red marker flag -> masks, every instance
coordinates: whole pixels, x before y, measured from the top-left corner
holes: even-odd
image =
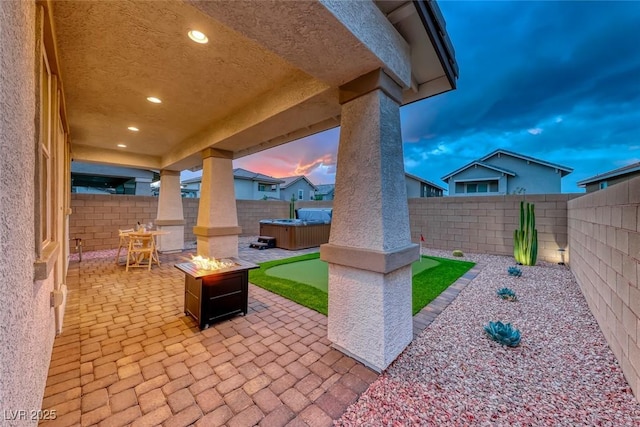
[[[425,240],[423,235],[421,233],[420,238],[421,242],[424,242]]]

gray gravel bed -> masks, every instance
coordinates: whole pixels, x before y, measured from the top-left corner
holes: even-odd
[[[487,264],[484,269],[436,319],[334,424],[339,426],[386,425],[455,426],[477,425],[534,426],[542,425],[565,426],[587,425],[618,426],[640,426],[640,406],[634,397],[571,272],[567,267],[543,262],[533,267],[520,266],[523,273],[520,279],[507,275],[507,267],[514,264],[512,257],[471,254],[461,258]],[[489,339],[482,329],[489,321],[511,322],[523,334],[519,348],[507,348]],[[495,291],[506,286],[517,292],[518,302],[511,302],[497,298]],[[425,254],[452,258],[449,252],[424,250]]]

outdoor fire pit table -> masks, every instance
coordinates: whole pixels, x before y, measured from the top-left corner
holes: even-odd
[[[194,262],[178,263],[174,266],[185,273],[185,297],[184,308],[185,314],[190,315],[196,319],[201,330],[207,328],[216,321],[238,314],[246,314],[248,310],[248,270],[258,268],[255,264],[235,258],[226,258],[225,261],[231,261],[234,265],[213,270],[200,269]]]

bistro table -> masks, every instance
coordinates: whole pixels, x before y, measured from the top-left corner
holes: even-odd
[[[146,231],[133,231],[121,234],[125,237],[130,239],[132,235],[136,236],[143,235],[151,235],[153,242],[153,248],[151,260],[149,262],[153,263],[154,261],[158,265],[160,265],[160,262],[157,249],[156,240],[156,236],[171,234],[169,231],[157,230],[150,230]],[[138,259],[136,264],[140,264],[143,259]],[[127,253],[127,258],[131,254]]]

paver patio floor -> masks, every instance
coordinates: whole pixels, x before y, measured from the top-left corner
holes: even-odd
[[[376,373],[354,360],[331,348],[326,336],[327,317],[254,286],[249,286],[249,313],[214,325],[203,331],[198,329],[194,320],[183,313],[184,274],[173,267],[188,254],[160,255],[162,265],[149,272],[145,269],[126,272],[123,266],[115,266],[112,257],[89,259],[71,263],[68,279],[69,295],[63,333],[55,340],[42,409],[56,410],[57,420],[40,423],[47,426],[87,425],[182,426],[248,426],[255,425],[326,426],[341,415],[377,377]],[[279,251],[253,251],[257,258],[279,256]],[[252,253],[241,251],[240,258],[247,259]],[[286,257],[300,253],[287,251]]]

